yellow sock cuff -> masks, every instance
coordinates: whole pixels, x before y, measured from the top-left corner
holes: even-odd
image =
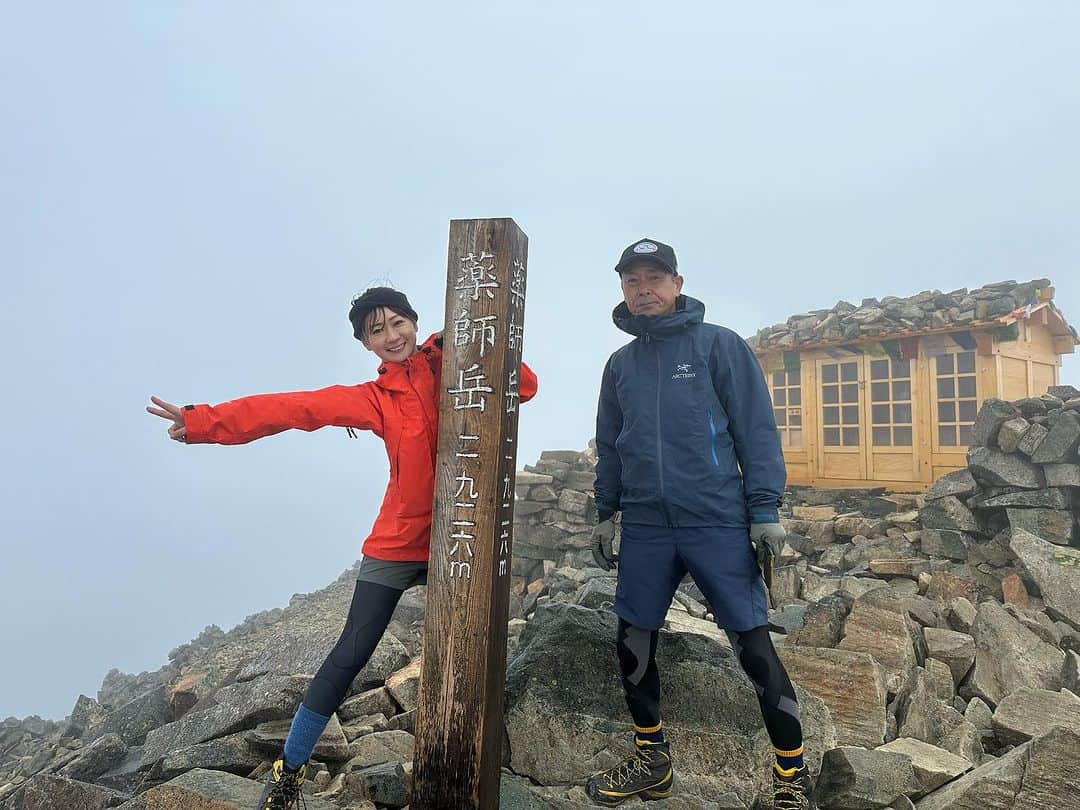
[[[804,752],[804,746],[800,745],[797,749],[790,750],[790,751],[777,748],[774,747],[775,756],[786,757],[793,757],[802,755]]]
[[[636,725],[634,727],[635,733],[645,734],[649,734],[659,732],[663,726],[662,722],[652,727],[640,727]]]

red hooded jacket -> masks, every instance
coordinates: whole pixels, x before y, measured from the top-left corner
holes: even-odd
[[[419,351],[404,361],[381,364],[376,380],[353,386],[338,385],[312,391],[254,395],[215,405],[189,405],[183,410],[187,443],[242,444],[289,429],[315,430],[329,425],[371,430],[384,441],[390,465],[390,480],[378,515],[361,551],[374,559],[401,561],[426,561],[428,557],[434,488],[434,470],[438,438],[438,420],[442,350],[442,341],[437,332],[426,340]],[[529,367],[522,363],[519,386],[520,402],[529,401],[537,391],[537,377]]]

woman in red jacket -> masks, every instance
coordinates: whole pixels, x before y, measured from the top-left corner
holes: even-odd
[[[312,750],[330,718],[341,703],[353,679],[366,664],[384,632],[404,589],[426,583],[438,431],[442,339],[437,332],[417,347],[417,315],[402,292],[377,286],[354,299],[349,314],[355,337],[382,360],[376,379],[359,385],[337,386],[311,391],[248,396],[218,405],[189,405],[182,408],[152,396],[148,412],[172,421],[169,438],[186,443],[242,444],[289,429],[314,430],[328,425],[371,430],[385,442],[390,465],[390,478],[380,511],[362,548],[363,558],[346,624],[341,637],[313,679],[294,718],[281,758],[275,762],[257,810],[289,810],[294,807]],[[522,363],[519,392],[523,403],[537,393],[536,375]]]

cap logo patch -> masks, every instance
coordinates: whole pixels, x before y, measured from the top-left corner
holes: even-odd
[[[658,246],[651,242],[646,241],[638,243],[634,247],[632,252],[640,254],[650,253],[654,253],[658,251]]]

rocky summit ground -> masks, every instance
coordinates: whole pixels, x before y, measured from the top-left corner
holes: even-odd
[[[1080,808],[1080,499],[1080,392],[1063,385],[1038,398],[983,403],[966,469],[944,477],[925,495],[802,489],[788,491],[782,513],[789,537],[773,582],[775,643],[796,685],[821,808],[1011,809]],[[252,807],[309,679],[340,631],[356,577],[352,568],[322,591],[295,597],[286,608],[255,615],[227,633],[213,626],[172,653],[156,673],[108,673],[95,697],[81,696],[63,722],[9,718],[0,725],[0,810],[124,808],[128,810],[222,810]],[[631,727],[619,685],[614,644],[614,576],[592,566],[587,537],[596,517],[592,497],[594,453],[552,450],[518,474],[501,805],[504,809],[589,807],[581,785],[588,775],[617,761],[627,750]],[[675,795],[655,808],[761,808],[771,754],[754,695],[700,592],[688,580],[677,594],[659,641],[665,720],[677,774]],[[408,806],[425,592],[420,588],[406,593],[383,640],[319,743],[306,803],[314,810],[393,808]]]

